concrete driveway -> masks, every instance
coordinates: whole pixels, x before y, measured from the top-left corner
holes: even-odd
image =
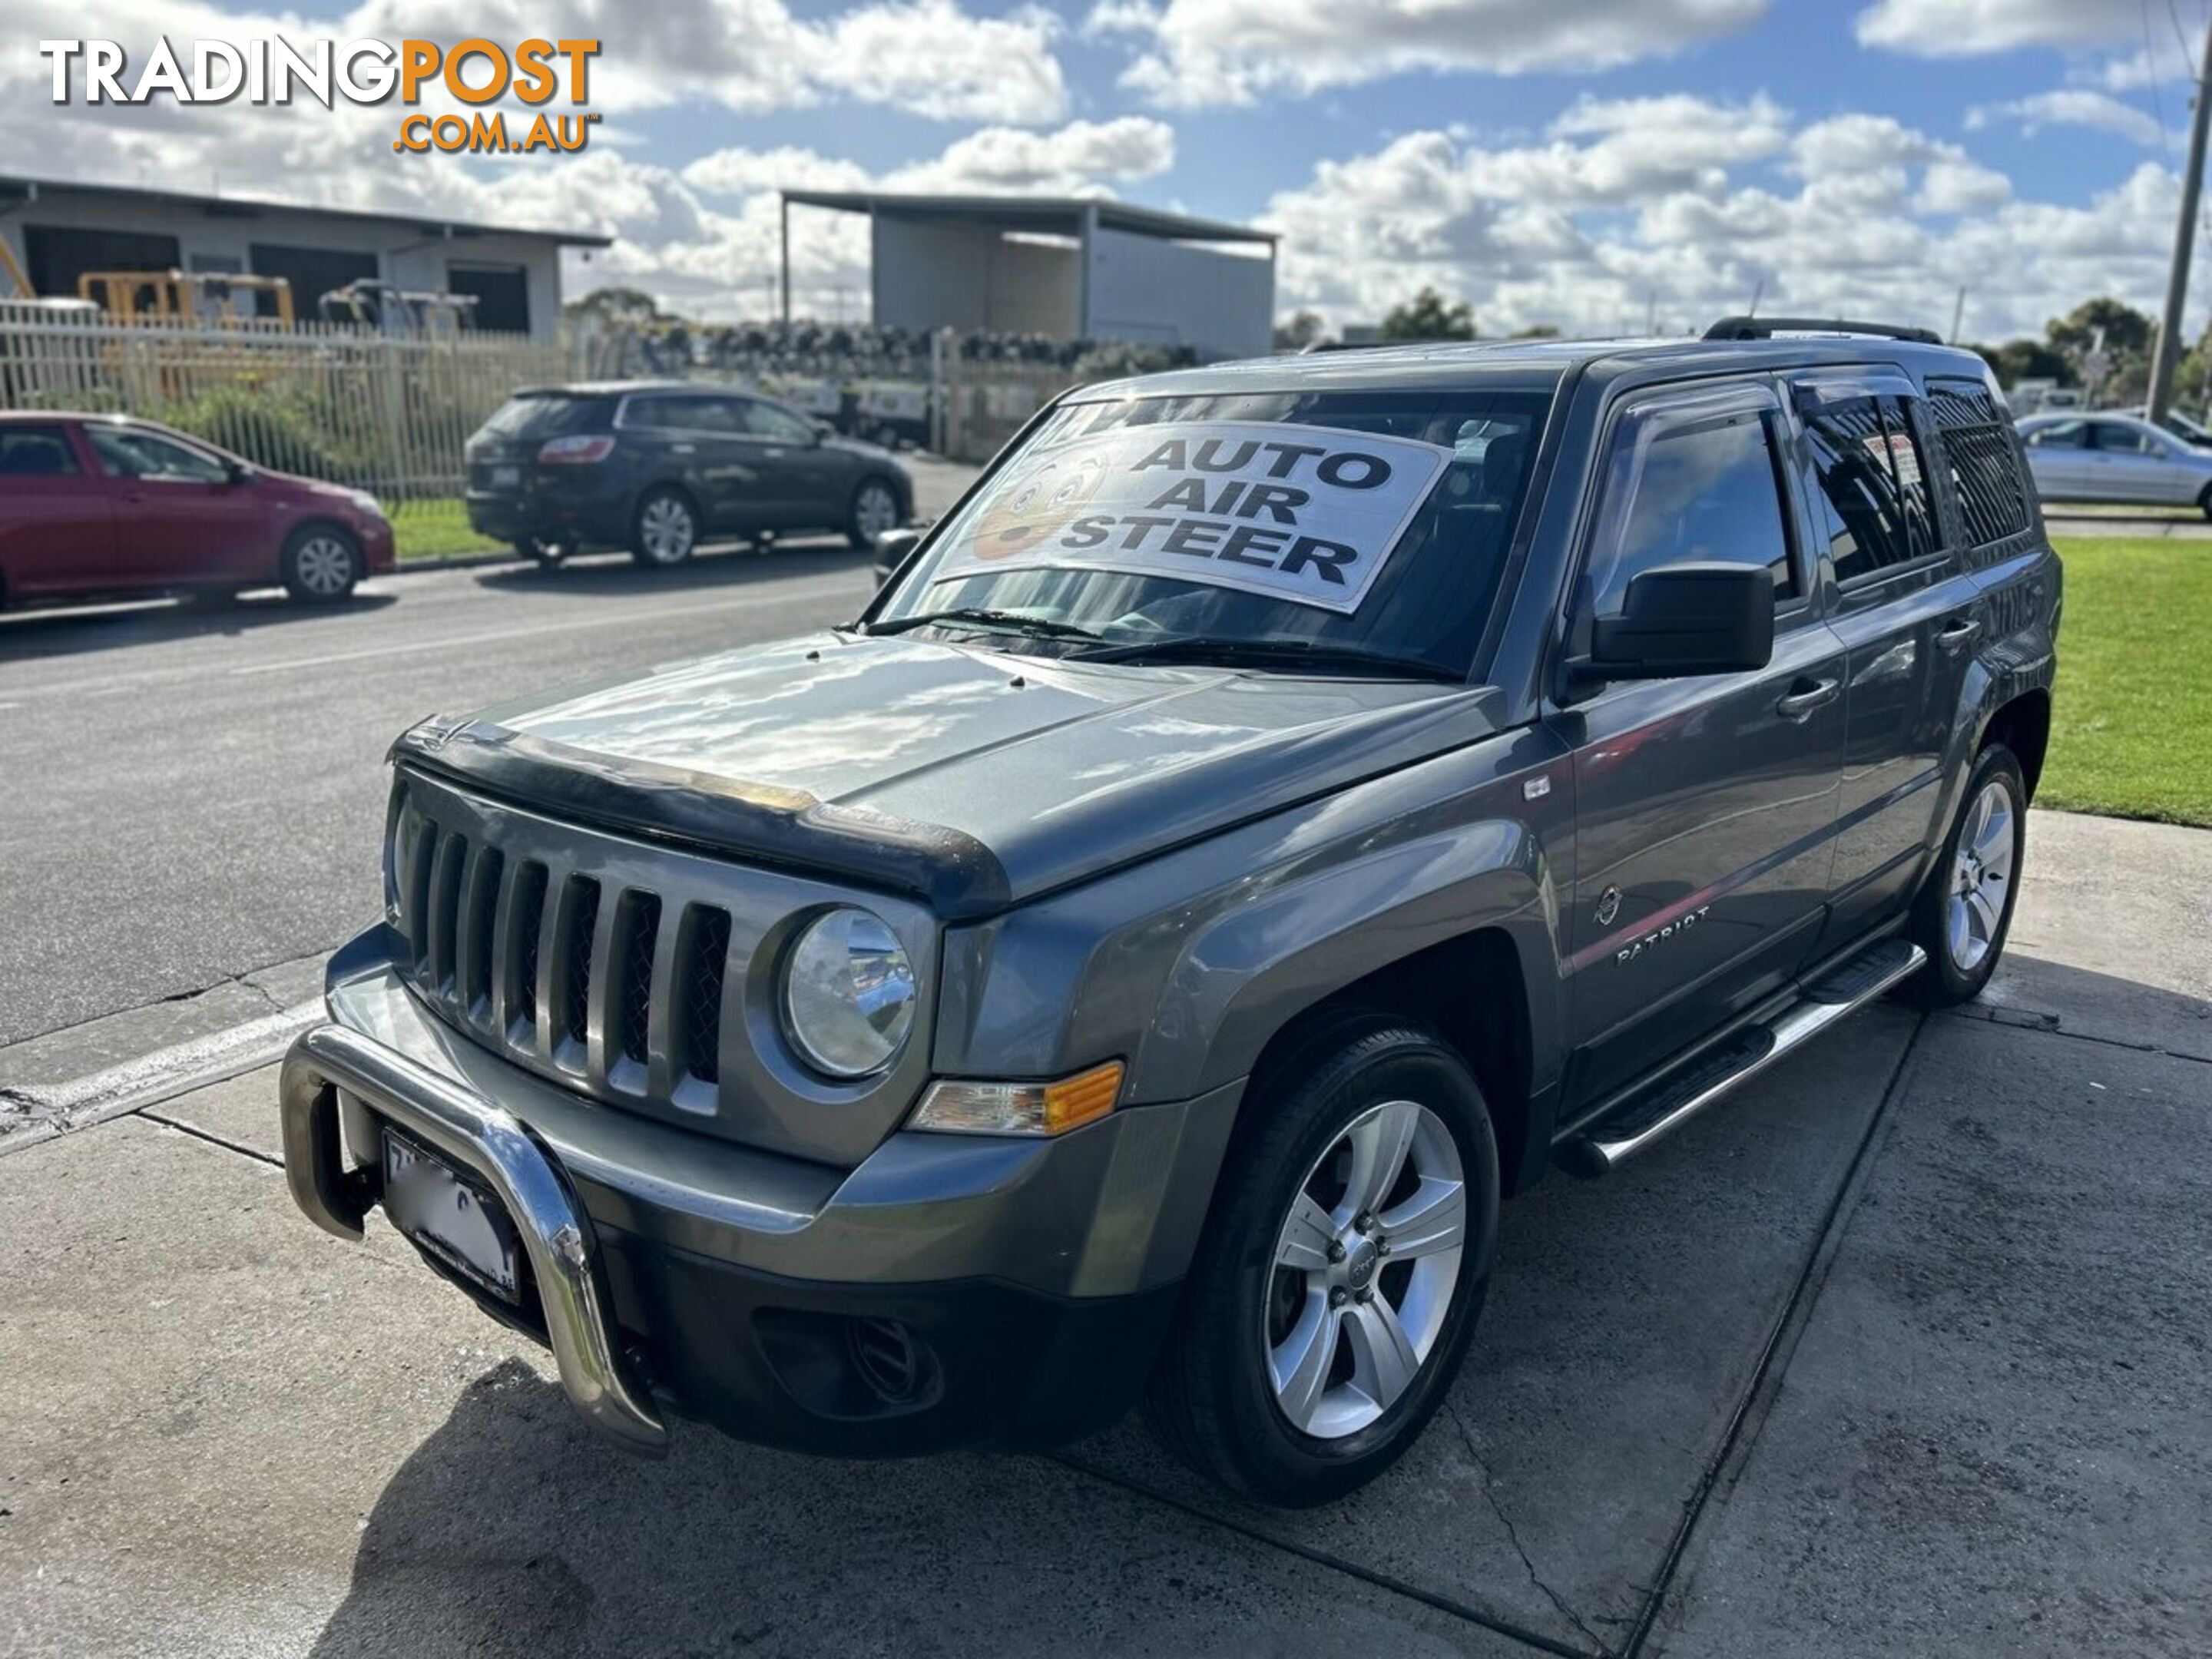
[[[599,1445],[572,1419],[541,1356],[477,1315],[380,1226],[362,1249],[320,1235],[292,1209],[276,1164],[272,1076],[260,1071],[0,1158],[0,1654],[2201,1654],[2212,1650],[2212,835],[2038,813],[2008,969],[1982,1006],[1929,1018],[1875,1007],[1617,1176],[1589,1186],[1559,1179],[1508,1209],[1490,1309],[1447,1412],[1391,1477],[1342,1506],[1288,1516],[1225,1503],[1180,1473],[1133,1424],[1056,1459],[959,1457],[891,1465],[808,1462],[681,1429],[665,1463],[642,1464]]]

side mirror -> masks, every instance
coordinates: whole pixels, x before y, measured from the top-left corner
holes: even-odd
[[[1741,672],[1765,667],[1772,656],[1775,611],[1773,578],[1765,568],[1717,563],[1683,563],[1655,568],[1631,578],[1620,615],[1595,620],[1590,658],[1577,666],[1591,676],[1608,679],[1650,679]]]
[[[253,469],[246,463],[238,460],[232,460],[227,463],[226,470],[228,483],[233,486],[240,486],[249,482],[253,476]]]
[[[817,446],[828,437],[835,434],[836,428],[833,422],[820,417],[810,417],[810,425],[811,428],[811,442]]]
[[[873,567],[876,586],[879,589],[887,584],[912,555],[921,541],[922,532],[916,528],[901,527],[884,532],[876,538]]]

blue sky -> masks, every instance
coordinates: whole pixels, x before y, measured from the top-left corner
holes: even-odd
[[[571,274],[573,286],[622,280],[708,317],[762,313],[773,292],[775,185],[1099,193],[1278,228],[1285,237],[1278,300],[1345,322],[1367,319],[1426,283],[1472,301],[1485,328],[1687,326],[1765,289],[1768,308],[1887,313],[1946,327],[1958,287],[1968,289],[1968,334],[2011,334],[2098,291],[2154,302],[2172,229],[2190,64],[2212,0],[1089,0],[1054,9],[990,0],[378,0],[274,15],[215,0],[18,0],[24,20],[1,85],[0,168],[147,181],[363,206],[427,202],[476,217],[599,228],[618,246]],[[588,33],[605,40],[592,101],[606,125],[584,157],[495,161],[391,155],[392,110],[50,107],[35,41],[59,34],[116,39],[137,61],[153,40],[276,33],[298,40]],[[859,226],[802,215],[795,284],[800,310],[853,312],[866,284]]]

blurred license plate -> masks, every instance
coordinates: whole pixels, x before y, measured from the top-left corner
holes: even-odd
[[[513,1304],[520,1305],[518,1268],[519,1239],[512,1222],[493,1195],[403,1133],[387,1126],[384,1134],[384,1206],[389,1218],[404,1235],[459,1275]]]
[[[491,481],[494,488],[514,486],[520,483],[520,472],[519,466],[499,466],[493,469]]]

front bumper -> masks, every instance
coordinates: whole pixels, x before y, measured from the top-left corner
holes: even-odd
[[[489,1310],[546,1341],[575,1409],[621,1444],[650,1453],[665,1443],[664,1407],[750,1440],[820,1452],[880,1456],[973,1445],[1042,1448],[1107,1426],[1134,1401],[1167,1324],[1210,1194],[1240,1090],[1236,1085],[1182,1104],[1127,1108],[1056,1141],[898,1133],[850,1172],[758,1152],[590,1103],[484,1051],[433,1020],[388,970],[333,982],[331,1023],[303,1033],[287,1058],[281,1082],[286,1169],[295,1200],[326,1231],[354,1239],[380,1195],[380,1126],[394,1123],[480,1180],[503,1204],[521,1237],[536,1293],[523,1319],[477,1295]],[[903,1355],[904,1386],[885,1387],[884,1344]]]

